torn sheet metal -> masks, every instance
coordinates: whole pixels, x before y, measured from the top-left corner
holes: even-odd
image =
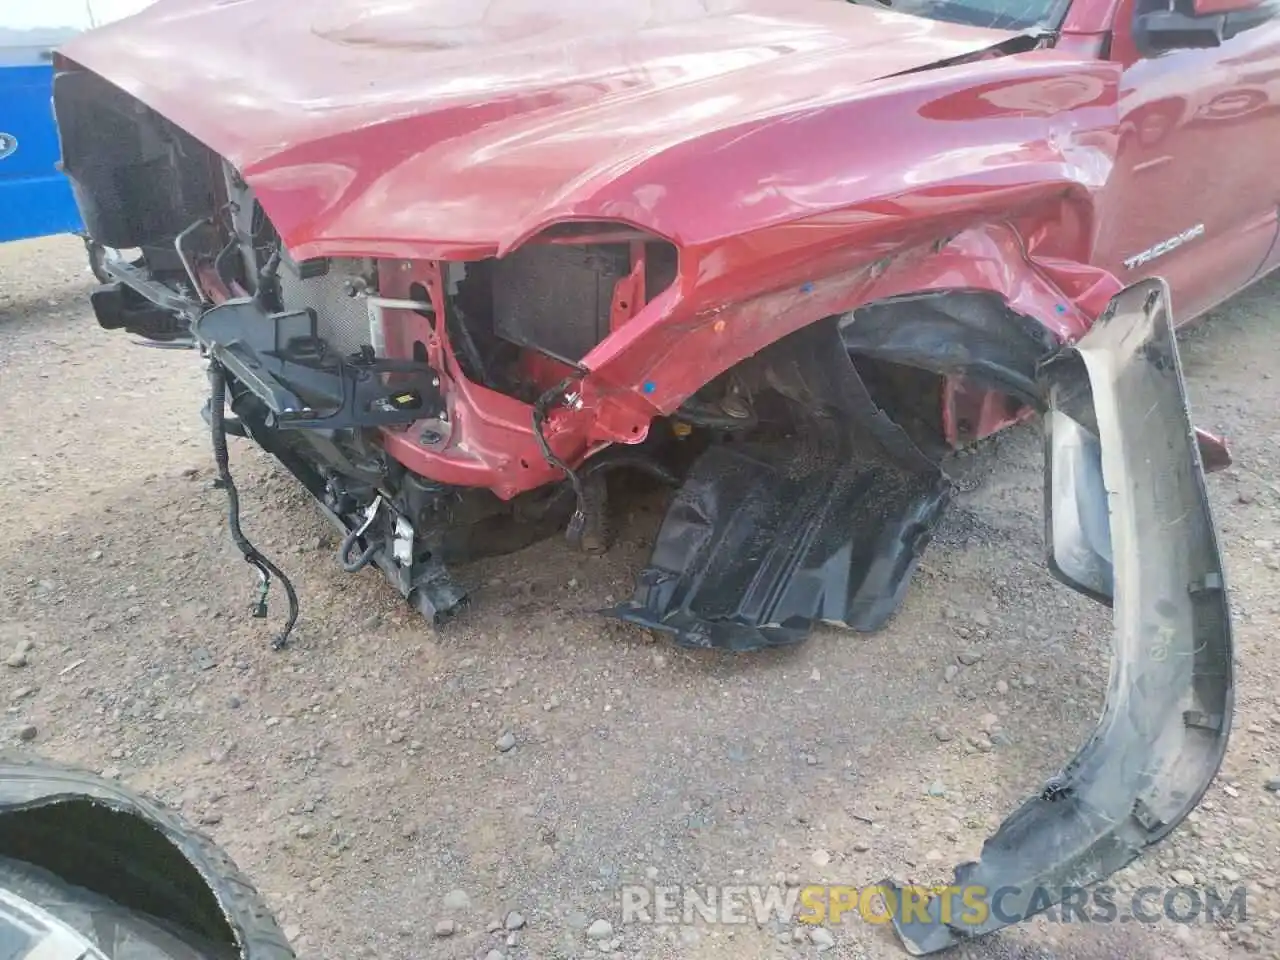
[[[227,855],[172,813],[121,784],[87,773],[8,754],[0,756],[0,877],[16,877],[17,863],[38,876],[57,878],[60,890],[85,890],[89,896],[79,898],[82,907],[96,895],[109,898],[119,911],[130,911],[154,919],[208,957],[248,960],[293,960],[295,956],[270,912]],[[97,938],[101,930],[80,931]]]
[[[955,886],[978,889],[987,900],[1001,890],[1000,909],[989,911],[982,923],[965,924],[966,912],[935,898],[928,905],[928,922],[895,914],[895,927],[912,955],[929,954],[1027,918],[1062,900],[1069,890],[1090,885],[1118,871],[1167,834],[1194,809],[1219,769],[1227,744],[1233,706],[1231,630],[1222,561],[1207,496],[1197,440],[1190,422],[1165,283],[1150,280],[1123,291],[1086,337],[1048,362],[1040,371],[1050,405],[1046,423],[1052,565],[1071,574],[1064,579],[1091,594],[1111,592],[1115,625],[1111,674],[1103,714],[1089,741],[1040,793],[1012,814],[986,843],[980,860],[956,868]],[[1110,506],[1105,534],[1095,526],[1101,499]]]
[[[949,500],[952,485],[937,465],[917,448],[904,431],[876,407],[843,344],[834,317],[788,336],[760,357],[761,379],[803,414],[803,426],[785,442],[714,445],[698,459],[665,516],[648,566],[640,575],[633,599],[609,612],[617,618],[669,633],[681,645],[746,651],[802,641],[818,621],[865,631],[878,630],[898,610],[917,562]]]

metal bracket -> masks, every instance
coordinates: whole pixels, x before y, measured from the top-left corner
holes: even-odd
[[[361,355],[342,357],[332,353],[318,335],[315,313],[306,310],[271,314],[250,298],[240,298],[207,310],[192,326],[193,333],[215,359],[267,406],[272,418],[268,425],[283,429],[314,429],[329,430],[403,424],[437,416],[444,406],[439,374],[428,364],[417,361],[382,359]]]

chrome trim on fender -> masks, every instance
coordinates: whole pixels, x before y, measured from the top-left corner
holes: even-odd
[[[1161,242],[1123,261],[1125,268],[1131,270],[1138,268],[1175,250],[1183,245],[1204,235],[1206,231],[1205,225],[1201,223]]]

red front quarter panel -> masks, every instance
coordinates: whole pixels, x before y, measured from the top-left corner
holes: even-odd
[[[1064,338],[1077,337],[1118,286],[1087,266],[1093,196],[1107,180],[1113,151],[1117,69],[1045,53],[977,63],[879,84],[864,99],[700,142],[705,155],[675,151],[645,168],[645,177],[668,185],[648,212],[653,228],[682,242],[681,294],[677,299],[657,301],[590,353],[583,362],[607,383],[641,391],[657,411],[669,412],[707,380],[787,333],[814,320],[896,292],[938,287],[997,289]],[[961,254],[937,259],[935,244],[978,230],[985,238],[1001,232],[990,224],[1016,219],[1023,237],[1048,220],[1054,240],[1036,266],[1023,240],[988,240]],[[636,173],[619,178],[609,189],[610,198],[636,192]],[[865,130],[895,130],[871,149]],[[596,196],[600,214],[618,208]],[[1064,218],[1063,203],[1084,212]]]

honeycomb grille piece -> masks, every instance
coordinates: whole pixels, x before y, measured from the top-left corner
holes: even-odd
[[[347,296],[345,282],[360,275],[360,262],[355,260],[331,260],[326,274],[306,279],[299,278],[287,267],[282,267],[279,276],[282,303],[286,310],[314,309],[317,317],[318,333],[335,350],[345,355],[357,352],[362,345],[371,345],[368,309],[364,299]]]

